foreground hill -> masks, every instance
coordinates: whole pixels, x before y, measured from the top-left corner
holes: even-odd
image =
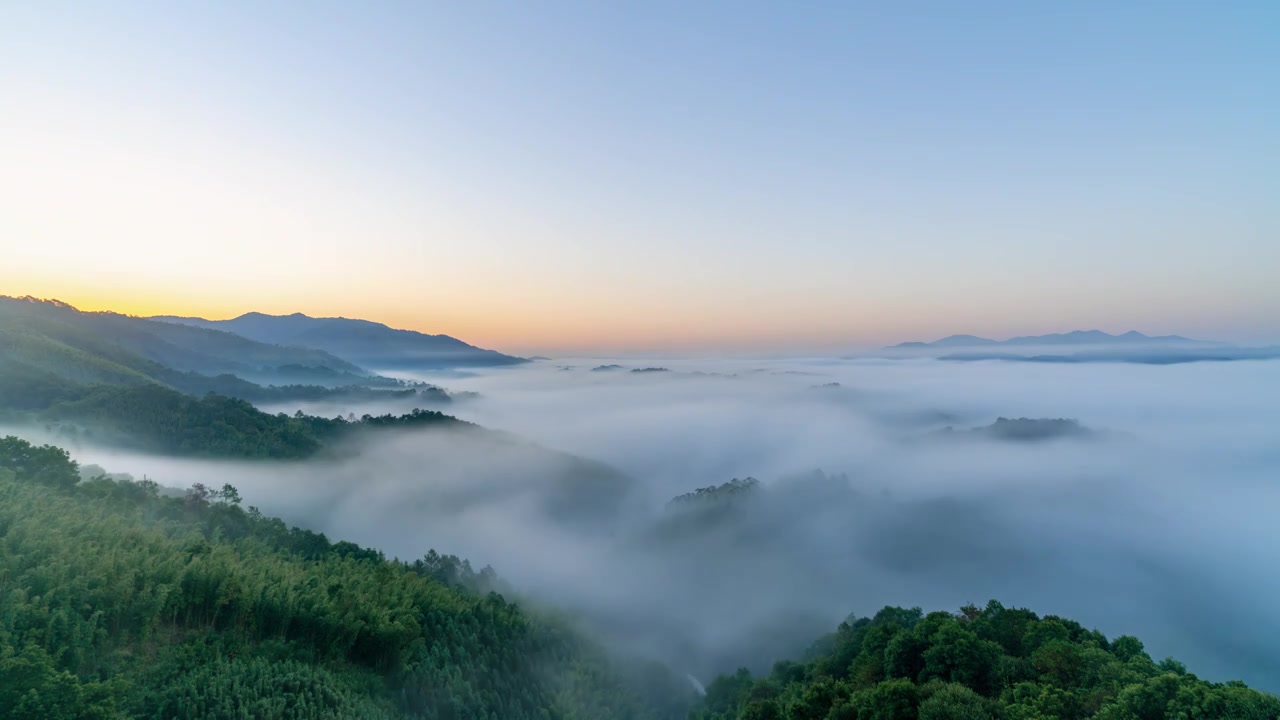
[[[63,451],[0,437],[0,705],[4,718],[255,718],[260,720],[370,718],[669,720],[686,717],[690,686],[660,666],[617,662],[553,614],[521,608],[493,591],[503,586],[493,573],[433,552],[410,564],[243,509],[236,488],[195,486],[178,498],[151,483],[84,475]],[[696,720],[898,720],[968,720],[1222,718],[1277,720],[1280,700],[1237,683],[1206,683],[1173,659],[1155,662],[1134,637],[1109,638],[1067,619],[992,604],[951,614],[887,607],[872,618],[851,619],[810,647],[802,662],[779,662],[765,678],[743,671],[715,679],[690,717]],[[675,504],[701,506],[726,493],[726,486],[692,494]],[[728,496],[754,495],[754,482],[727,485]]]
[[[687,683],[656,666],[620,667],[566,623],[549,615],[529,612],[488,590],[496,584],[491,572],[474,573],[466,562],[432,552],[413,564],[389,560],[377,552],[300,529],[241,507],[236,489],[195,486],[182,497],[163,495],[155,483],[80,477],[78,466],[56,447],[34,447],[17,438],[0,438],[0,673],[0,715],[8,720],[163,718],[171,720],[218,718],[313,720],[448,718],[522,720],[672,720],[682,717],[691,695]]]
[[[446,335],[432,335],[406,330],[393,329],[383,324],[364,320],[341,318],[314,318],[300,313],[284,316],[276,316],[253,312],[230,320],[212,321],[199,318],[160,316],[152,319],[162,322],[228,331],[261,342],[315,348],[347,359],[366,367],[378,369],[398,369],[493,366],[523,363],[523,359],[476,347]]]
[[[754,678],[745,670],[710,683],[702,705],[689,716],[695,720],[1029,720],[1036,719],[1161,720],[1167,718],[1228,718],[1272,720],[1280,716],[1280,698],[1252,690],[1237,682],[1213,683],[1200,680],[1176,660],[1152,661],[1137,638],[1128,635],[1110,639],[1073,621],[1005,607],[993,600],[985,608],[965,607],[957,614],[885,607],[872,618],[851,618],[813,646],[805,663],[779,662],[767,677]]]

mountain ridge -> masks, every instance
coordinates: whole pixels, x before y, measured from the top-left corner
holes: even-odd
[[[478,347],[451,336],[394,328],[382,323],[357,318],[335,317],[313,317],[300,312],[284,315],[274,315],[253,311],[228,320],[209,320],[197,317],[155,316],[149,319],[159,322],[227,331],[260,342],[318,349],[365,367],[396,369],[496,366],[524,363],[525,359]]]
[[[1188,338],[1178,335],[1150,336],[1135,330],[1113,335],[1097,329],[1038,335],[1015,336],[1002,341],[968,334],[951,335],[932,342],[910,341],[889,346],[884,349],[915,349],[965,347],[1008,347],[1025,346],[1139,344],[1146,345],[1217,345],[1221,343]]]
[[[109,311],[86,312],[62,301],[36,298],[0,296],[0,337],[6,341],[0,348],[0,358],[19,360],[26,356],[40,357],[27,350],[56,348],[64,354],[86,353],[132,371],[140,370],[138,362],[152,363],[178,371],[211,374],[233,373],[242,376],[271,372],[280,367],[293,365],[341,374],[365,375],[363,369],[341,358],[320,350],[261,342],[222,330],[165,323]],[[95,369],[119,377],[123,369],[99,364]]]

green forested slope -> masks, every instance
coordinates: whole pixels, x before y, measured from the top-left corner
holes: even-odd
[[[682,715],[681,685],[662,672],[622,673],[597,649],[552,617],[530,614],[496,594],[467,589],[469,574],[433,553],[423,562],[404,565],[348,543],[340,543],[242,508],[235,490],[195,487],[183,498],[160,497],[154,484],[95,479],[79,483],[78,470],[63,451],[5,437],[0,442],[0,715],[15,720],[87,718],[225,719],[318,718],[549,719],[672,718]]]
[[[234,487],[194,487],[183,497],[162,497],[153,483],[82,478],[64,451],[0,438],[0,718],[265,718],[632,719],[684,717],[689,689],[663,668],[622,666],[551,615],[526,611],[494,593],[494,575],[433,552],[414,564],[389,561],[375,551],[337,542],[243,508]],[[1108,638],[1073,621],[992,603],[954,614],[886,607],[873,618],[852,619],[814,645],[805,661],[778,663],[768,677],[754,678],[746,671],[714,680],[691,720],[1069,720],[1088,718],[1107,720],[1277,720],[1280,700],[1237,683],[1206,683],[1174,660],[1152,661],[1136,637]]]
[[[151,358],[176,356],[189,367],[232,365],[234,353],[245,352],[246,363],[317,360],[316,372],[344,372],[355,367],[313,351],[267,346],[223,333],[108,314],[83,313],[54,301],[0,298],[0,421],[53,424],[79,438],[87,431],[97,439],[148,451],[190,456],[237,458],[303,458],[361,427],[453,422],[448,416],[420,411],[396,418],[369,418],[367,423],[262,413],[251,404],[311,400],[398,400],[438,405],[450,402],[449,394],[426,384],[401,384],[386,378],[366,378],[378,387],[262,386],[231,374],[210,375],[166,365]],[[285,368],[292,375],[300,365]]]
[[[957,614],[886,607],[873,618],[853,619],[816,644],[807,663],[779,662],[768,677],[755,679],[745,670],[715,680],[691,718],[698,720],[1068,720],[1091,718],[1102,720],[1274,720],[1280,716],[1280,698],[1252,690],[1237,682],[1217,684],[1200,680],[1174,659],[1154,663],[1138,639],[1127,635],[1112,640],[1073,621],[1004,607],[994,600],[984,608],[967,607]]]
[[[0,296],[0,329],[4,334],[0,349],[20,362],[43,363],[44,369],[64,375],[62,364],[76,366],[74,351],[102,360],[100,367],[84,368],[83,382],[110,382],[121,367],[146,374],[146,368],[136,367],[139,361],[179,371],[207,374],[241,373],[292,365],[342,372],[364,374],[362,370],[351,363],[319,350],[264,344],[231,333],[147,320],[114,313],[85,313],[58,301]]]
[[[79,388],[153,383],[198,396],[211,392],[257,402],[297,399],[321,399],[359,391],[372,392],[405,390],[398,381],[368,376],[347,362],[312,350],[265,345],[226,333],[172,325],[108,313],[83,313],[55,301],[0,297],[0,398],[22,390],[23,381],[39,378],[41,385],[62,386],[63,393]],[[302,375],[323,378],[324,387],[290,384],[280,387],[265,387],[234,373],[286,378]],[[50,404],[51,400],[32,390],[22,391],[26,404]],[[336,380],[382,388],[332,387]],[[447,395],[438,392],[431,400],[447,401]],[[438,389],[416,383],[413,388]],[[302,366],[300,362],[314,362],[314,366]]]
[[[38,370],[0,366],[0,418],[20,424],[44,424],[72,443],[84,440],[150,452],[189,457],[223,458],[302,459],[366,430],[435,426],[468,427],[474,426],[437,411],[417,409],[401,415],[367,416],[351,419],[264,413],[245,400],[214,394],[188,395],[155,383],[132,385],[74,385]]]
[[[0,322],[0,359],[5,365],[30,371],[38,370],[50,376],[59,377],[72,384],[122,384],[152,381],[145,367],[148,363],[130,353],[108,346],[98,353],[85,350],[36,332],[29,328]]]

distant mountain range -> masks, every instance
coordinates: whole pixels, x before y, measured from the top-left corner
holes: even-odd
[[[1030,355],[997,351],[972,350],[943,354],[937,358],[946,361],[999,361],[1049,363],[1114,363],[1118,362],[1155,365],[1168,365],[1199,362],[1222,362],[1256,360],[1270,360],[1280,358],[1280,346],[1256,347],[1238,347],[1213,345],[1209,347],[1131,346],[1120,346],[1089,351]]]
[[[1116,335],[1097,330],[1076,331],[1035,336],[1019,336],[1000,341],[972,335],[952,335],[933,342],[906,342],[891,346],[886,349],[915,349],[938,348],[1063,346],[1130,345],[1167,346],[1212,346],[1218,343],[1191,339],[1177,335],[1149,336],[1137,331],[1131,331]]]
[[[226,331],[263,343],[318,349],[343,358],[366,368],[382,370],[405,369],[426,369],[509,365],[527,362],[523,359],[476,347],[446,335],[432,335],[406,330],[394,329],[383,324],[364,320],[341,318],[317,318],[298,313],[282,316],[252,312],[230,320],[214,321],[192,317],[158,316],[150,319],[162,322]]]
[[[1192,339],[1177,335],[1149,336],[1136,331],[1115,335],[1096,330],[1090,330],[1035,336],[1021,336],[1003,340],[995,340],[972,335],[954,335],[932,342],[906,342],[884,348],[894,353],[892,357],[917,356],[923,355],[947,361],[1000,361],[1050,363],[1132,363],[1162,365],[1201,362],[1219,362],[1249,360],[1267,360],[1280,358],[1280,346],[1245,347],[1216,342]]]

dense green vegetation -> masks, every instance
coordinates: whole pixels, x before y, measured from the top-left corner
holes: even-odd
[[[182,497],[166,497],[154,483],[82,478],[64,450],[0,438],[0,717],[16,720],[61,720],[74,718],[253,719],[424,718],[470,720],[674,718],[683,716],[689,689],[659,667],[621,668],[556,617],[527,611],[484,588],[496,585],[491,571],[473,572],[467,563],[432,552],[413,564],[389,560],[379,553],[284,524],[242,505],[236,489],[195,486]]]
[[[202,394],[213,393],[257,403],[280,403],[304,401],[317,402],[321,401],[370,402],[395,401],[418,402],[434,404],[449,404],[454,398],[449,393],[438,387],[423,383],[406,383],[394,388],[383,385],[380,389],[363,385],[350,385],[334,387],[295,384],[279,386],[274,385],[264,386],[246,382],[232,375],[223,375],[212,378],[201,386],[201,390],[183,389],[192,394]]]
[[[71,423],[69,433],[78,427],[88,428],[94,439],[153,452],[191,457],[296,459],[308,457],[365,429],[406,428],[428,426],[474,427],[441,412],[416,409],[404,415],[365,416],[354,419],[264,413],[245,401],[212,394],[197,398],[154,385],[119,387],[99,386],[78,401],[59,404],[42,413],[45,418]]]
[[[14,421],[43,423],[73,442],[81,438],[152,452],[190,457],[298,459],[308,457],[368,429],[405,428],[428,426],[474,427],[437,411],[417,409],[402,415],[322,418],[298,413],[292,415],[264,413],[245,400],[210,393],[197,398],[154,383],[119,386],[70,386],[56,378],[36,373],[5,373],[0,369],[0,396],[0,415]]]
[[[231,718],[662,719],[687,716],[690,687],[659,665],[619,664],[560,618],[519,608],[493,572],[433,551],[410,564],[243,509],[232,485],[170,493],[151,482],[81,471],[61,449],[4,437],[0,442],[0,718]],[[68,437],[186,457],[299,459],[344,446],[362,433],[392,428],[447,427],[511,447],[521,441],[433,411],[344,418],[264,413],[251,403],[347,399],[448,402],[451,397],[433,386],[358,375],[355,366],[287,348],[260,348],[196,328],[157,331],[135,317],[85,313],[54,303],[0,298],[0,419],[42,423]],[[762,679],[743,671],[713,681],[691,720],[765,719],[860,720],[1145,720],[1149,718],[1278,720],[1280,700],[1237,684],[1202,682],[1175,661],[1154,662],[1134,637],[1106,638],[1071,621],[991,604],[951,614],[887,608],[873,618],[851,620],[815,645],[805,661],[780,663]],[[539,464],[553,459],[554,490],[544,496],[545,512],[557,522],[609,526],[627,479],[605,465],[537,449]],[[667,542],[726,526],[759,501],[761,484],[748,477],[672,499],[654,537]],[[1072,420],[998,419],[992,426],[952,434],[1021,441],[1096,435]],[[318,384],[260,385],[220,369],[229,368],[317,380]],[[793,489],[828,497],[824,478]],[[232,359],[242,349],[249,364]]]
[[[742,498],[750,495],[758,491],[760,484],[758,480],[751,477],[741,479],[735,478],[719,486],[709,486],[696,489],[692,492],[677,496],[667,503],[669,508],[694,507],[709,505],[723,505],[731,502],[736,498]]]
[[[959,614],[887,607],[873,617],[850,620],[814,646],[806,663],[779,662],[767,677],[754,678],[745,669],[710,683],[705,699],[690,717],[699,720],[1070,720],[1085,718],[1104,720],[1198,720],[1203,719],[1274,720],[1280,716],[1280,698],[1252,690],[1237,682],[1211,683],[1199,679],[1175,660],[1152,661],[1137,638],[1125,635],[1111,640],[1070,620],[1004,607],[994,600],[984,608],[964,607]]]

